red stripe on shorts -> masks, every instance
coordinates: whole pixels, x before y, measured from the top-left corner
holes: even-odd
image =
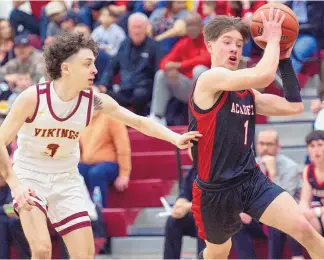
[[[202,217],[201,206],[201,198],[202,190],[198,187],[196,183],[194,183],[193,186],[193,194],[192,207],[192,211],[195,221],[196,225],[198,229],[198,235],[201,239],[206,240],[207,240],[203,221]]]
[[[82,221],[84,222],[77,223],[66,228],[60,231],[57,232],[62,236],[63,236],[75,230],[82,228],[91,226],[91,221]]]
[[[76,213],[56,223],[54,223],[52,224],[54,228],[56,228],[65,224],[75,219],[82,217],[88,216],[88,212],[87,211],[83,211],[83,212]]]

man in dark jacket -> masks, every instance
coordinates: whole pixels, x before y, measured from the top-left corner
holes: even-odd
[[[100,86],[101,91],[106,90],[108,94],[112,97],[121,105],[125,107],[132,106],[135,113],[142,115],[146,115],[147,105],[151,100],[154,76],[158,68],[159,62],[160,60],[158,46],[153,40],[147,37],[146,33],[148,22],[146,15],[139,13],[135,13],[130,16],[128,21],[129,37],[121,45],[117,55],[111,59],[102,78]],[[120,81],[118,85],[113,85],[115,76],[119,73],[120,75]]]

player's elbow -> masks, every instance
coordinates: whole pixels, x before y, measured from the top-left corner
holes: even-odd
[[[264,84],[260,84],[262,85],[265,85],[266,87],[270,85],[275,79],[275,77],[276,73],[274,71],[270,70],[266,71],[261,72],[260,76],[261,80]]]
[[[291,110],[291,114],[294,115],[298,115],[304,112],[304,104],[301,102],[297,102],[299,103],[292,103]]]

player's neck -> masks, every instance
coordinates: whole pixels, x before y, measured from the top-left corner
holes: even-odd
[[[315,165],[316,170],[321,173],[324,173],[324,162],[320,163],[319,163]]]
[[[53,82],[53,86],[57,95],[61,100],[66,102],[70,101],[74,99],[79,96],[80,91],[76,89],[71,87],[72,86],[75,84],[71,84],[65,80],[61,79],[58,79]]]

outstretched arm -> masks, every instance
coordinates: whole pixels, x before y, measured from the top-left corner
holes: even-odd
[[[192,145],[190,142],[192,140],[198,141],[198,139],[202,135],[195,131],[189,132],[182,135],[178,134],[148,118],[137,115],[126,109],[118,105],[118,103],[106,94],[94,94],[94,109],[97,113],[101,111],[103,112],[113,119],[117,120],[143,133],[143,134],[167,141],[175,145],[181,149],[185,149]]]

